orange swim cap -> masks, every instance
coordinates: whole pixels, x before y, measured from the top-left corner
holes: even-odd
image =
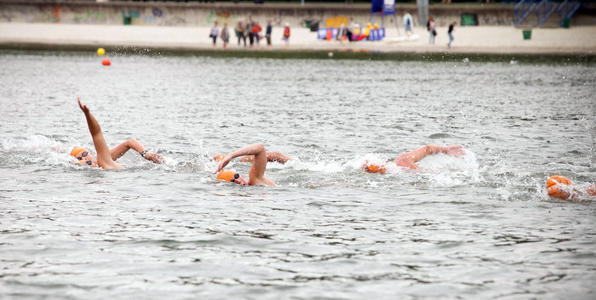
[[[219,162],[226,158],[227,155],[225,154],[220,154],[222,153],[218,154],[213,157],[216,162]]]
[[[592,196],[596,196],[596,184],[591,185],[587,190],[587,193]]]
[[[557,184],[561,184],[568,185],[572,184],[571,180],[563,176],[557,175],[553,175],[547,179],[547,187],[548,195],[561,198],[567,198],[569,195],[569,193],[563,189]]]
[[[76,156],[82,152],[87,151],[88,153],[88,150],[84,148],[80,147],[75,147],[71,150],[70,154],[74,157],[78,157]]]
[[[224,180],[230,182],[234,179],[237,178],[239,178],[235,175],[239,173],[229,170],[225,170],[220,172],[217,174],[217,179],[222,180]]]
[[[378,173],[383,174],[386,172],[386,168],[383,166],[379,166],[375,164],[365,164],[363,168],[366,172],[373,173]]]

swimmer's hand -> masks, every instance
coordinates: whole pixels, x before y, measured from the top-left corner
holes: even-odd
[[[216,171],[213,173],[216,174],[220,171],[234,158],[230,156],[232,155],[228,155],[222,160],[221,160]]]
[[[465,153],[463,150],[463,146],[448,146],[447,149],[446,154],[457,157],[460,157],[464,155]]]
[[[156,153],[148,152],[146,154],[145,152],[144,158],[158,164],[161,164],[165,162],[164,157]]]
[[[81,97],[77,97],[77,100],[80,108],[83,112],[87,114],[88,112],[89,114],[89,110],[87,106],[81,103],[80,98]]]

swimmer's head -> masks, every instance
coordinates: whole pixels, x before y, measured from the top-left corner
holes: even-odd
[[[372,173],[378,173],[383,174],[386,172],[386,168],[383,166],[378,165],[376,164],[370,163],[367,161],[362,165],[362,169],[367,172]]]
[[[78,160],[79,161],[75,164],[82,165],[97,166],[97,161],[96,163],[95,159],[90,153],[88,149],[80,147],[75,147],[71,150],[70,154]]]
[[[223,154],[221,153],[216,155],[212,158],[217,162],[219,162],[223,160],[224,158],[225,160],[226,154]]]
[[[217,175],[217,179],[235,183],[245,185],[247,184],[245,180],[237,173],[233,171],[227,170],[226,170],[219,172]]]
[[[570,185],[573,183],[569,179],[563,176],[557,175],[551,175],[547,180],[547,187],[548,195],[551,196],[562,198],[566,198],[570,195],[569,194],[562,185]]]

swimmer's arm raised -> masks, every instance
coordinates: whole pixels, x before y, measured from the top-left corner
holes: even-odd
[[[140,154],[145,151],[145,147],[139,142],[135,138],[131,138],[110,150],[110,153],[113,160],[116,160],[122,156],[130,149],[134,150]],[[150,152],[146,152],[144,156],[145,159],[152,161],[155,163],[163,163],[163,158],[160,154]]]
[[[250,171],[250,180],[262,178],[265,172],[267,161],[265,148],[263,144],[253,144],[244,147],[228,154],[220,163],[215,173],[219,172],[221,170],[232,160],[237,157],[241,156],[250,155],[254,155],[253,164]]]
[[[122,168],[122,167],[114,162],[110,155],[110,151],[105,140],[99,124],[92,114],[90,112],[87,106],[81,103],[80,98],[77,99],[80,109],[84,112],[90,133],[92,137],[95,148],[97,152],[97,161],[99,166],[105,169]]]

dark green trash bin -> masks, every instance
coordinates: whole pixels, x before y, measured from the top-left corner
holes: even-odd
[[[126,25],[131,25],[131,21],[132,17],[130,16],[123,16],[123,24]]]
[[[522,31],[523,35],[523,39],[525,40],[529,40],[531,39],[531,35],[532,33],[531,29],[527,29]]]
[[[561,27],[566,28],[570,28],[570,20],[571,22],[570,18],[567,18],[563,20]]]
[[[477,14],[471,13],[462,13],[461,16],[460,25],[463,26],[478,26],[478,21]]]
[[[310,29],[311,25],[311,21],[310,20],[306,20],[305,23],[305,27],[309,29]]]

